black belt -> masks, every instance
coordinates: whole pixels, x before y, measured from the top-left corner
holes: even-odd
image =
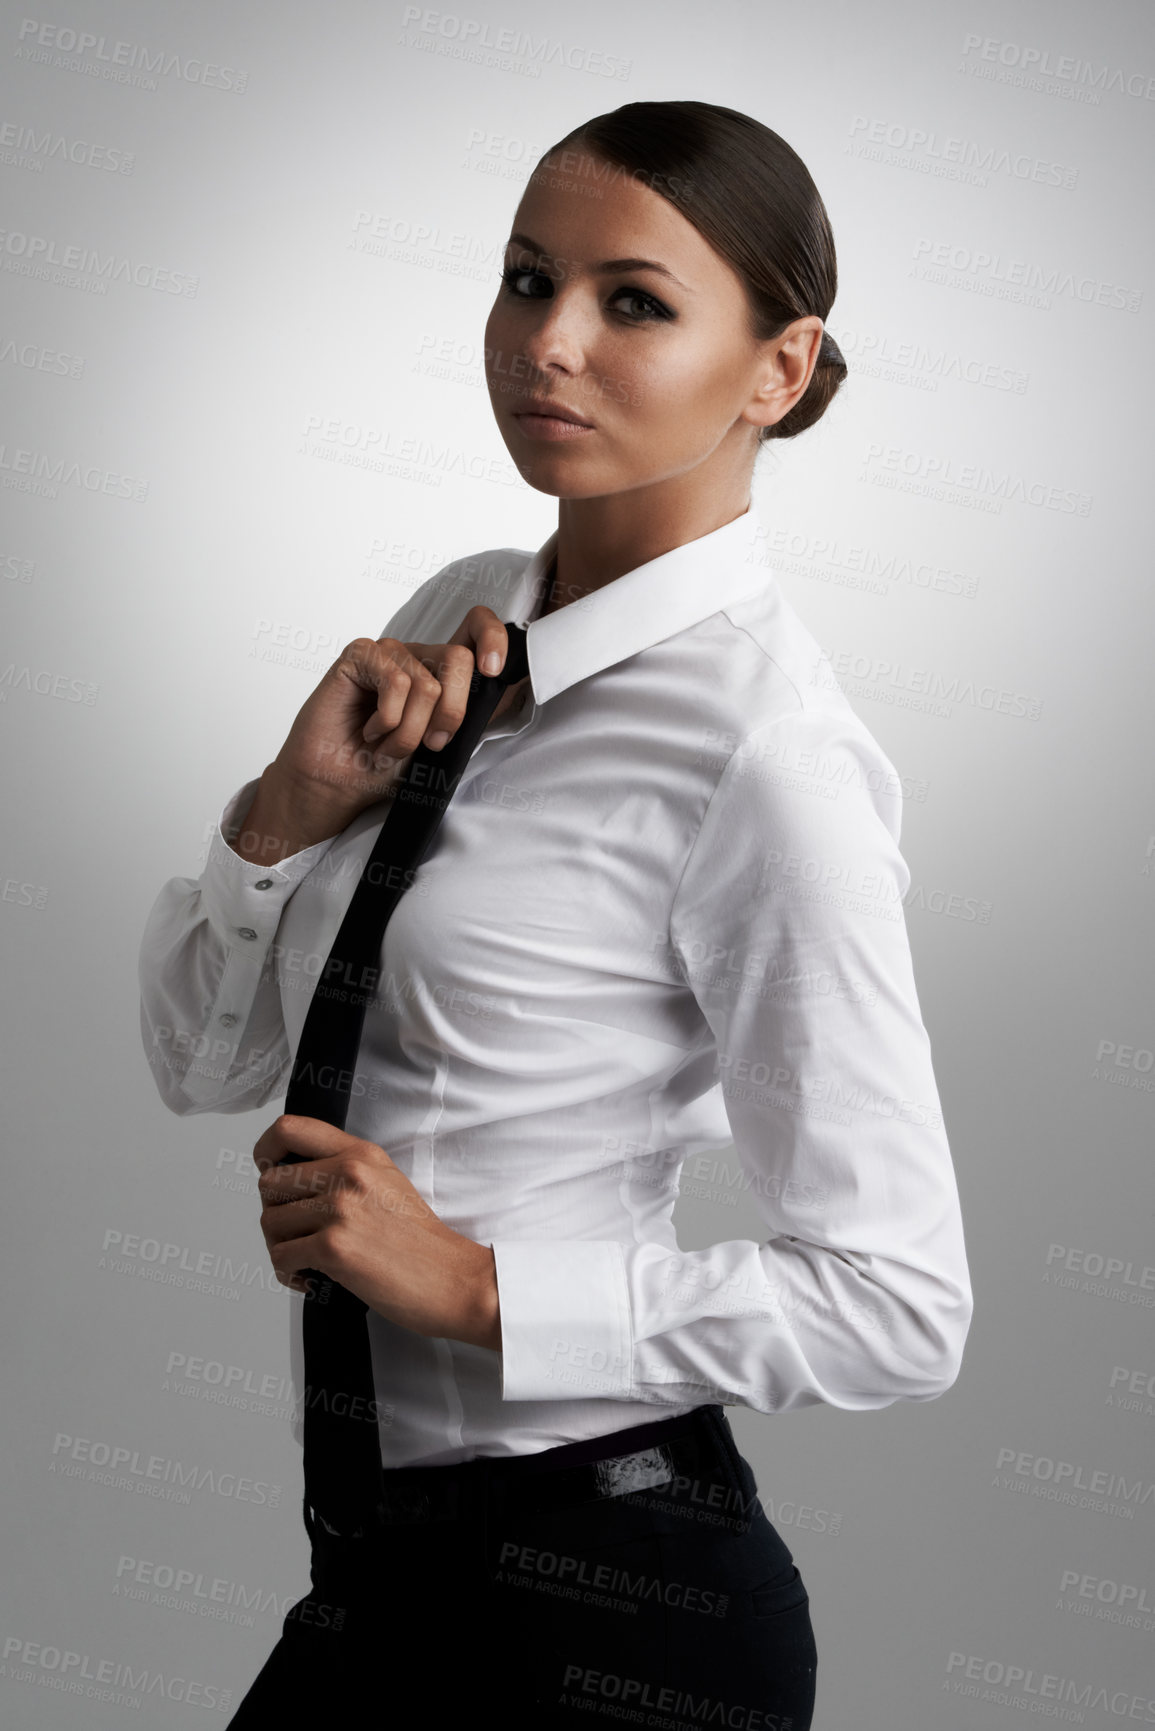
[[[675,1484],[690,1488],[691,1496],[704,1501],[698,1481],[720,1475],[741,1495],[742,1479],[737,1449],[721,1406],[704,1406],[684,1415],[528,1455],[480,1458],[450,1466],[383,1469],[377,1501],[358,1527],[344,1531],[306,1498],[305,1522],[314,1544],[359,1539],[392,1526],[460,1520],[478,1508],[479,1498],[496,1497],[508,1511],[530,1514],[541,1510],[575,1506]]]

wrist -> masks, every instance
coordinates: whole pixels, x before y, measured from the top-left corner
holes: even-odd
[[[468,1288],[467,1312],[462,1331],[456,1336],[467,1344],[477,1345],[500,1353],[502,1345],[499,1296],[496,1273],[496,1261],[492,1247],[473,1243],[470,1261],[472,1265]]]
[[[227,838],[233,851],[249,862],[264,865],[275,864],[339,833],[344,825],[335,811],[325,810],[290,785],[274,761],[265,769],[252,802],[233,836]]]

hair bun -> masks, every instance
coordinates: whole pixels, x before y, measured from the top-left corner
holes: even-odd
[[[818,360],[818,365],[832,365],[840,367],[843,371],[847,370],[846,363],[839,346],[828,330],[824,328],[820,346]]]

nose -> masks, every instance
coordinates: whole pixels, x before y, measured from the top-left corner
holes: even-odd
[[[556,290],[547,301],[542,301],[530,324],[531,328],[523,330],[522,345],[526,358],[536,370],[544,374],[554,369],[560,369],[570,374],[576,374],[582,370],[582,342],[580,313],[572,298]]]

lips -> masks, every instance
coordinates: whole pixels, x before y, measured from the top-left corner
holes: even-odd
[[[590,427],[594,425],[584,418],[556,403],[546,400],[530,399],[524,407],[514,411],[515,416],[531,415],[544,416],[561,420],[580,426]]]

